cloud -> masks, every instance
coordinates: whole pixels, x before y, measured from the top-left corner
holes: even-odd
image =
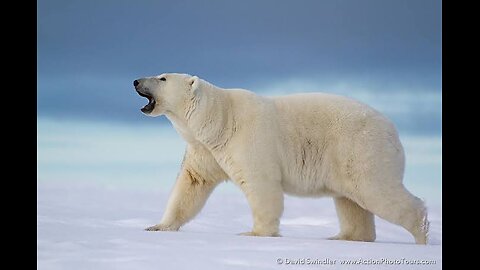
[[[299,2],[270,0],[260,1],[247,0],[243,1],[144,1],[140,3],[124,1],[43,0],[38,3],[37,51],[38,55],[38,115],[54,118],[84,118],[108,121],[125,121],[148,122],[139,112],[145,101],[135,95],[131,83],[135,78],[167,72],[179,72],[197,75],[221,87],[238,87],[250,89],[259,93],[285,94],[300,91],[323,91],[349,95],[371,105],[385,113],[397,123],[402,131],[425,133],[441,131],[441,30],[441,1],[428,0],[420,1],[409,0],[403,1],[356,0],[324,1],[303,0]]]
[[[436,89],[432,88],[414,87],[408,84],[402,84],[398,82],[392,83],[381,79],[366,81],[359,78],[347,77],[341,78],[318,78],[314,79],[294,78],[263,85],[258,88],[260,93],[268,95],[291,94],[305,92],[324,92],[337,94],[347,96],[358,100],[376,109],[392,119],[401,133],[416,134],[441,134],[442,122],[442,99],[441,88]]]
[[[258,1],[144,1],[140,3],[129,1],[85,1],[75,0],[65,1],[46,0],[38,2],[38,65],[41,75],[56,75],[91,72],[104,75],[119,74],[123,76],[134,76],[175,71],[195,73],[221,83],[225,82],[240,83],[245,79],[251,81],[264,77],[310,75],[329,72],[340,74],[365,70],[390,70],[398,72],[413,69],[417,74],[428,75],[439,71],[441,63],[441,1],[392,1],[364,0],[322,1],[304,0],[300,2],[268,0]]]
[[[413,87],[409,84],[403,85],[397,82],[393,84],[388,80],[383,79],[365,81],[359,78],[345,76],[341,78],[309,77],[308,79],[304,77],[272,80],[272,83],[252,84],[251,90],[263,95],[284,95],[303,92],[325,92],[343,95],[356,99],[369,105],[383,113],[394,121],[401,133],[426,134],[440,134],[442,126],[442,103],[441,88],[437,89],[418,87]],[[146,101],[135,93],[131,84],[132,78],[102,77],[92,76],[73,76],[44,81],[39,79],[39,92],[38,106],[40,115],[55,118],[82,118],[109,121],[130,121],[148,123],[159,123],[149,118],[144,117],[139,110]],[[166,122],[162,117],[160,122]]]

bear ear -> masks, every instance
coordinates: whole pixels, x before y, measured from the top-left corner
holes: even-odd
[[[200,80],[197,76],[192,76],[192,77],[188,79],[188,83],[190,87],[191,92],[194,92],[199,88]]]

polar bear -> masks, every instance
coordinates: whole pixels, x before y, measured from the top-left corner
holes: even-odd
[[[374,215],[405,228],[413,235],[417,244],[426,244],[428,228],[427,213],[423,201],[411,194],[402,183],[404,168],[404,152],[394,125],[385,117],[371,107],[346,97],[323,93],[312,93],[273,97],[264,97],[243,89],[221,89],[196,76],[174,73],[168,73],[134,80],[134,86],[139,95],[148,98],[149,103],[140,110],[148,116],[166,116],[186,142],[187,146],[182,166],[160,223],[145,230],[152,231],[175,231],[191,219],[201,210],[212,191],[222,181],[231,180],[243,191],[251,208],[254,222],[252,231],[241,235],[260,236],[279,236],[279,223],[284,207],[284,193],[304,197],[332,196],[334,200],[340,226],[339,234],[329,239],[360,241],[374,241],[376,237]]]

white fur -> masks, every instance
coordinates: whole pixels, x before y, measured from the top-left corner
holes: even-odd
[[[394,125],[377,111],[366,105],[348,98],[324,93],[314,93],[275,97],[263,97],[242,89],[222,89],[196,77],[184,74],[163,74],[159,76],[142,79],[158,103],[150,116],[165,115],[188,144],[181,170],[160,224],[147,228],[147,230],[177,230],[200,211],[209,195],[218,183],[229,178],[242,189],[252,210],[254,222],[253,230],[245,235],[268,236],[277,236],[279,231],[279,220],[283,211],[283,193],[308,197],[330,196],[334,198],[340,224],[340,233],[331,239],[366,241],[375,241],[374,215],[404,227],[414,236],[416,243],[425,244],[427,232],[426,210],[422,201],[406,190],[402,183],[404,168],[404,152]],[[158,77],[165,77],[167,81],[159,82]]]

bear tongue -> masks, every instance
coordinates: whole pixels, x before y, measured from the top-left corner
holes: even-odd
[[[149,112],[153,111],[153,110],[155,106],[155,100],[153,98],[149,98],[149,103],[142,108],[141,111],[145,113],[149,113]]]

